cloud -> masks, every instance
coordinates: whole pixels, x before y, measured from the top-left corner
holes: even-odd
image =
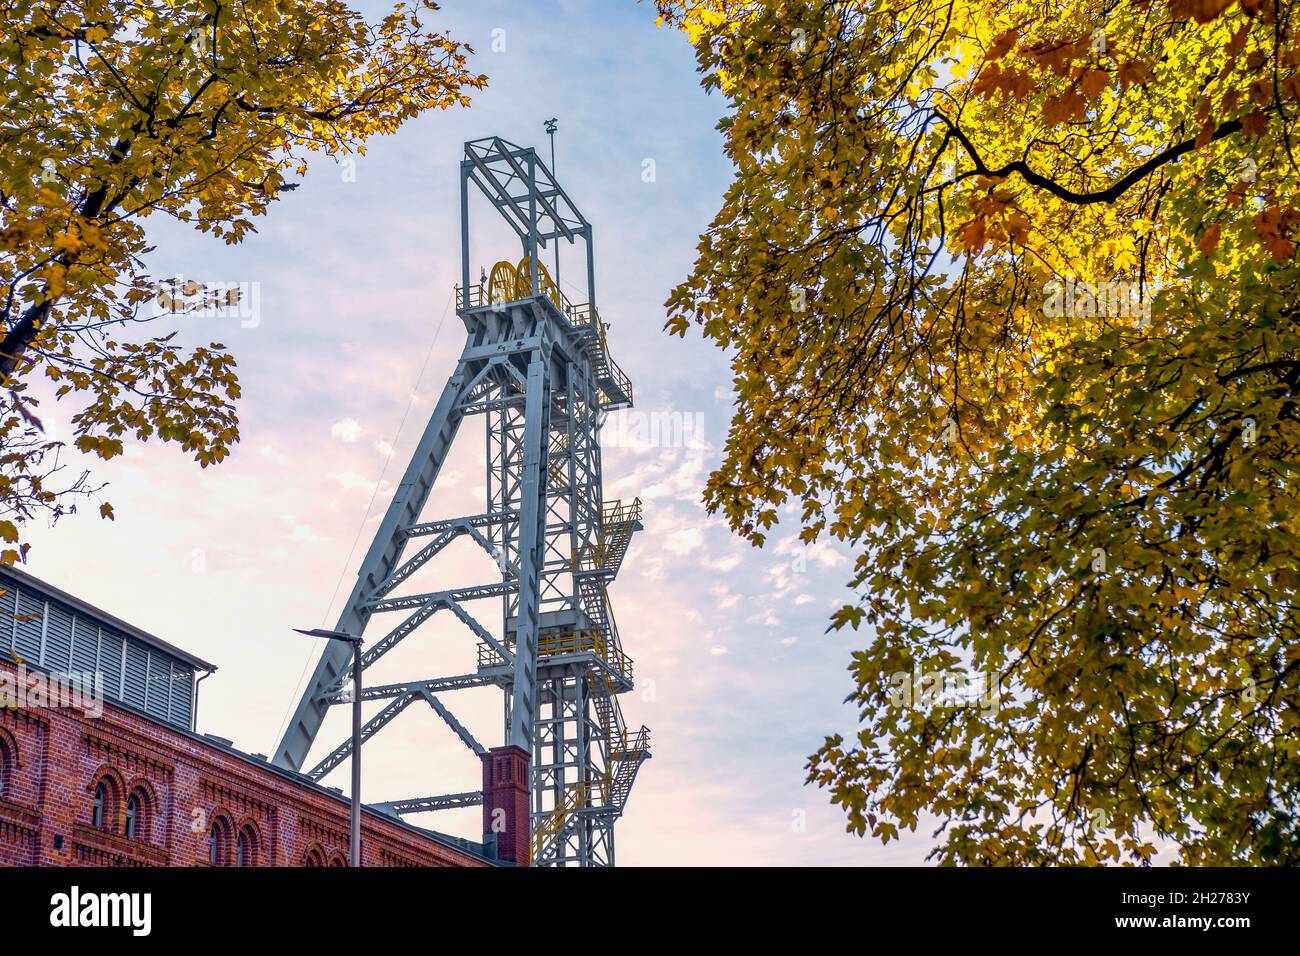
[[[848,563],[849,559],[847,555],[826,542],[822,541],[809,546],[807,550],[808,556],[818,565],[825,568],[831,568]]]
[[[362,435],[363,429],[359,422],[350,417],[338,420],[333,423],[330,431],[331,437],[348,444],[355,443]]]
[[[629,471],[622,467],[614,472],[608,462],[605,467],[607,478],[607,492],[615,496],[637,496],[647,503],[660,499],[672,499],[698,507],[706,465],[705,457],[701,451],[692,449],[662,449],[652,456],[650,452],[635,453],[629,456],[635,463]]]
[[[849,563],[850,558],[842,546],[823,540],[819,541],[807,546],[794,534],[778,541],[773,550],[778,554],[792,556],[792,564],[805,566],[810,562],[824,568],[832,568]]]
[[[683,555],[695,550],[703,544],[703,533],[697,528],[687,528],[671,533],[668,537],[663,546],[665,550],[675,554]]]
[[[346,491],[360,491],[372,492],[375,487],[375,480],[351,471],[327,473],[327,478],[336,482]]]

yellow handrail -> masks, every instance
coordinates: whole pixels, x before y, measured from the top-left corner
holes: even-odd
[[[502,260],[493,265],[486,284],[471,285],[467,291],[457,285],[457,300],[459,308],[473,308],[485,305],[500,305],[529,297],[532,293],[531,259],[526,255],[517,264]],[[601,347],[607,351],[603,326],[596,311],[590,303],[574,304],[560,290],[543,263],[539,263],[539,292],[551,300],[572,325],[579,326],[593,325],[599,333]]]
[[[629,540],[632,533],[632,523],[640,520],[642,513],[642,502],[637,498],[626,507],[620,499],[604,503],[602,511],[602,532],[597,545],[581,545],[571,559],[571,569],[575,571],[599,570],[605,566],[610,555]],[[613,535],[609,534],[610,528],[614,528]]]

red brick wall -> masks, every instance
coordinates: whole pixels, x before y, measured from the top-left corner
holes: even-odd
[[[311,857],[317,865],[344,864],[348,850],[348,802],[179,731],[106,703],[102,718],[91,719],[72,709],[0,709],[0,752],[5,762],[0,794],[0,865],[188,866],[209,864],[209,835],[214,823],[222,828],[224,865],[234,865],[236,833],[249,832],[256,866],[301,866]],[[363,812],[362,857],[365,866],[484,866],[482,860],[382,817]],[[132,791],[145,797],[135,839],[125,837],[125,804]],[[95,788],[102,781],[108,792],[103,829],[92,826]],[[13,672],[13,665],[0,659],[0,667]]]

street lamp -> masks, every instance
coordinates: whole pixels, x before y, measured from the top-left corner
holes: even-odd
[[[350,867],[361,867],[360,837],[361,833],[360,809],[361,767],[360,757],[361,743],[361,730],[362,638],[342,632],[319,628],[309,629],[294,629],[297,633],[329,640],[339,640],[353,645],[353,685],[352,744],[351,767],[352,773],[350,831]]]

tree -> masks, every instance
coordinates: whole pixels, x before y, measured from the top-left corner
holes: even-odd
[[[12,0],[0,5],[0,375],[8,401],[0,413],[0,537],[4,564],[21,559],[20,526],[37,511],[61,514],[77,494],[95,490],[85,476],[56,487],[60,444],[45,436],[30,385],[41,375],[55,382],[55,396],[84,403],[72,418],[76,448],[109,459],[122,452],[125,438],[175,441],[203,467],[223,460],[239,437],[234,401],[240,396],[234,358],[221,342],[186,350],[171,340],[177,330],[136,341],[135,326],[162,315],[181,317],[234,302],[237,294],[200,285],[156,283],[146,272],[146,218],[167,215],[232,244],[242,241],[282,192],[296,188],[285,177],[305,174],[310,153],[339,158],[365,152],[364,141],[428,110],[463,105],[485,79],[466,70],[466,46],[426,27],[421,19],[436,3],[398,4],[376,24],[336,0],[139,0]]]
[[[934,859],[952,864],[1144,862],[1161,850],[1186,863],[1293,863],[1300,860],[1297,458],[1300,373],[1297,264],[1300,49],[1287,0],[1121,0],[1101,6],[949,0],[664,2],[661,17],[689,32],[707,88],[727,97],[726,148],[738,171],[689,276],[668,299],[670,331],[684,335],[693,324],[733,355],[738,409],[705,502],[757,546],[786,512],[809,543],[826,534],[855,547],[854,599],[830,623],[863,634],[850,666],[859,721],[856,738],[829,737],[807,767],[857,832],[886,840],[936,820]]]

